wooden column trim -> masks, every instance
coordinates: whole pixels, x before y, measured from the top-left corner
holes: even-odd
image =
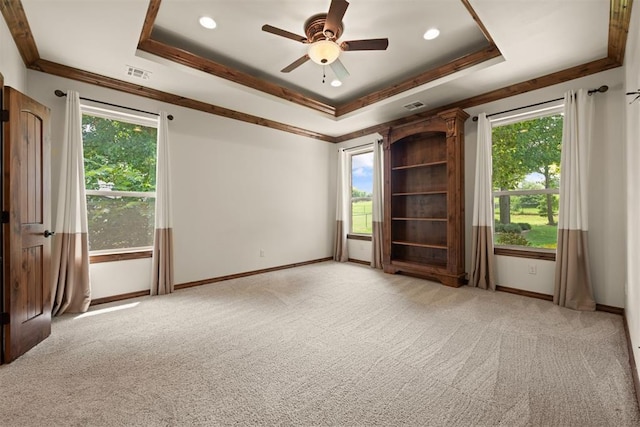
[[[20,0],[0,0],[0,9],[19,52],[25,65],[29,66],[40,58],[38,50],[21,2]]]

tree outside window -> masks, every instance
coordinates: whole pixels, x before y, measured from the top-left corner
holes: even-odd
[[[493,151],[492,155],[495,226],[494,239],[496,246],[511,246],[533,248],[555,249],[557,245],[557,226],[563,117],[560,113],[504,125],[494,125],[492,135]]]
[[[153,243],[155,199],[157,128],[93,115],[85,113],[83,117],[83,141],[89,236],[89,245],[92,252],[119,251],[151,247]]]

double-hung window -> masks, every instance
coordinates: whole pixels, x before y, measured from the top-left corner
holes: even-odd
[[[368,147],[350,153],[351,174],[351,197],[350,208],[351,212],[350,235],[372,236],[372,210],[373,176],[373,147]]]
[[[157,120],[102,109],[89,106],[82,106],[82,127],[85,179],[89,236],[89,248],[92,255],[96,255],[150,250],[153,246],[156,172]]]
[[[563,120],[562,105],[546,108],[546,109],[509,118],[492,120],[492,174],[495,226],[494,242],[497,253],[519,256],[526,256],[536,252],[539,256],[553,258],[557,244],[557,225],[558,217],[560,168]]]

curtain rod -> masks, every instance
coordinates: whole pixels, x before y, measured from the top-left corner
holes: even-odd
[[[489,117],[501,114],[515,111],[523,109],[537,106],[553,102],[559,101],[564,99],[564,97],[558,98],[533,104],[528,105],[507,110],[490,114],[485,117]],[[608,91],[608,85],[603,85],[596,89],[590,89],[588,92],[588,96],[598,92],[603,93]],[[474,121],[477,121],[479,117],[475,116],[471,119]]]
[[[342,148],[346,151],[347,150],[351,150],[363,147],[370,145],[372,145],[375,143],[379,143],[383,142],[383,139],[379,139],[374,142],[361,144],[362,145],[352,146],[354,147]]]
[[[106,102],[88,98],[80,97],[81,100],[83,100],[97,103],[110,106],[115,107],[126,109],[132,111],[153,115],[158,116],[160,115],[157,113],[147,111],[133,108],[120,105]],[[65,97],[66,93],[61,90],[54,90],[54,94],[59,97]],[[173,115],[167,115],[168,120],[173,120]]]

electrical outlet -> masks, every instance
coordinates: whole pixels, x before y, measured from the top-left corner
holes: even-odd
[[[260,257],[265,257],[265,253],[264,249],[260,249]]]
[[[537,273],[537,266],[535,265],[530,264],[528,267],[528,273],[532,275],[536,275]]]

